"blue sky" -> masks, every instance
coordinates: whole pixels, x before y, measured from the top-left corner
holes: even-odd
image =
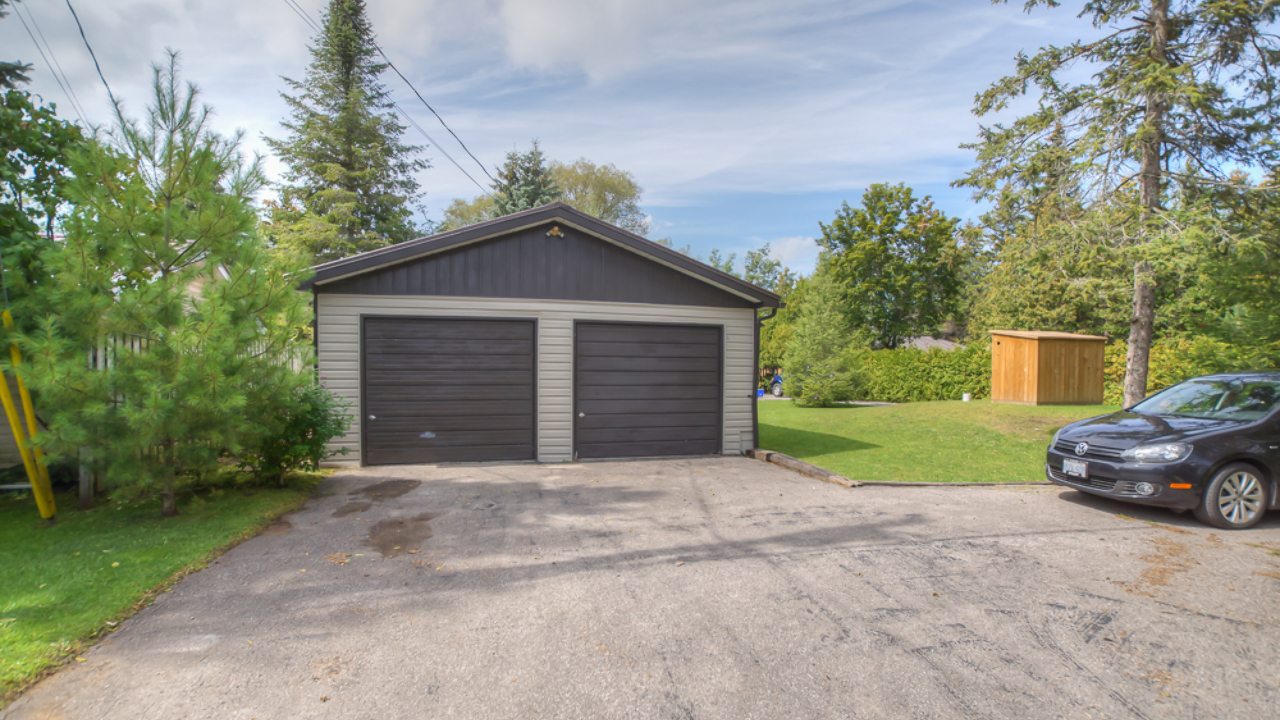
[[[710,1],[678,0],[368,0],[369,13],[385,51],[489,169],[537,137],[549,157],[569,162],[580,157],[630,170],[645,189],[643,207],[653,220],[653,237],[667,237],[704,258],[712,248],[739,254],[768,242],[788,265],[805,273],[811,270],[817,254],[813,239],[844,199],[855,205],[862,190],[874,182],[906,182],[950,214],[970,219],[979,211],[965,192],[948,187],[972,165],[972,154],[958,147],[976,136],[979,121],[970,113],[974,94],[1012,69],[1014,55],[1092,34],[1069,7],[1023,14],[1020,3],[993,5],[986,0]],[[112,88],[137,115],[148,98],[149,67],[170,46],[183,52],[185,77],[201,86],[223,132],[243,129],[248,149],[266,152],[260,136],[277,134],[285,113],[279,76],[302,77],[311,30],[283,0],[239,2],[188,0],[73,0]],[[110,121],[106,95],[64,3],[25,1],[20,12],[45,35],[90,124]],[[32,90],[76,117],[16,15],[0,22],[0,57],[34,63]],[[430,218],[456,197],[472,198],[480,191],[434,147],[425,148],[433,167],[420,175]],[[399,79],[388,73],[384,80],[401,106],[477,180],[481,173]],[[317,20],[323,0],[297,0]],[[428,145],[412,128],[405,138]]]

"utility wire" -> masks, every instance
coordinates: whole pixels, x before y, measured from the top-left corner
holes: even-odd
[[[73,6],[70,0],[66,0],[66,4],[71,12],[76,23],[83,41],[91,56],[98,74],[107,91],[113,107],[119,108],[119,104],[116,100],[106,79],[102,71],[95,54],[85,34],[83,27]]]
[[[321,28],[317,25],[300,5],[298,5],[296,0],[284,0],[285,3],[305,22],[317,33],[321,33]]]
[[[497,183],[484,164],[479,161],[460,138],[447,124],[403,73],[399,70],[379,45],[371,39],[373,45],[383,57],[387,64],[413,92],[422,103],[437,119],[444,128],[450,133],[463,149],[480,167],[485,174],[492,182]],[[355,19],[341,6],[336,6],[344,14],[354,27],[356,23]]]
[[[437,142],[402,108],[392,100],[392,105],[407,122],[421,133],[428,141],[433,146],[442,154],[469,180],[476,185],[483,195],[490,195],[490,190],[486,188],[477,181]]]
[[[442,154],[469,180],[485,195],[489,195],[491,192],[477,181],[437,142],[397,103],[393,99],[392,105],[401,116],[413,127],[427,139],[431,146],[434,146]],[[297,0],[283,0],[293,11],[317,33],[321,33],[322,29],[298,3]],[[353,19],[348,15],[349,21]],[[484,169],[483,164],[480,168]],[[380,47],[378,52],[381,52]],[[418,99],[421,99],[420,94]],[[443,120],[440,121],[443,125]],[[382,55],[385,57],[385,53]],[[466,149],[464,144],[464,150]]]
[[[65,83],[67,92],[83,123],[85,122],[85,114],[83,104],[79,99],[69,78],[61,66],[59,61],[54,52],[52,46],[44,35],[33,12],[27,6],[26,11],[27,15],[45,47],[48,51],[49,55]],[[21,3],[15,3],[14,7],[16,11]]]
[[[66,97],[72,109],[80,119],[82,125],[87,127],[84,115],[72,93],[59,75],[60,66],[56,67],[54,62],[50,62],[39,42],[31,30],[19,9],[21,4],[14,4],[15,13],[35,46],[39,54],[53,76],[56,82]],[[52,47],[49,52],[52,53]]]

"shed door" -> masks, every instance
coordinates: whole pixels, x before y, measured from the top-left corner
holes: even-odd
[[[407,318],[365,318],[363,328],[363,412],[364,465],[504,460],[526,460],[535,458],[535,322],[522,320]]]
[[[721,452],[722,378],[722,331],[721,327],[665,325],[578,323],[575,336],[575,452],[578,458],[636,457],[645,456],[715,454]]]

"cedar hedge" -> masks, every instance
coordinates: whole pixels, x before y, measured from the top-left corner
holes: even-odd
[[[906,402],[957,400],[967,391],[976,399],[990,398],[991,388],[991,353],[989,343],[955,350],[903,348],[891,350],[848,350],[846,366],[852,374],[851,399],[901,403]],[[1191,377],[1215,373],[1280,367],[1280,347],[1237,345],[1203,337],[1161,339],[1153,344],[1149,367],[1148,392],[1152,393]],[[1121,405],[1127,346],[1125,342],[1112,342],[1105,349],[1104,394],[1106,405]]]

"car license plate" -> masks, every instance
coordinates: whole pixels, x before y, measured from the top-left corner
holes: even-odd
[[[1088,464],[1084,461],[1069,459],[1063,459],[1063,472],[1067,475],[1080,478],[1088,478]]]

